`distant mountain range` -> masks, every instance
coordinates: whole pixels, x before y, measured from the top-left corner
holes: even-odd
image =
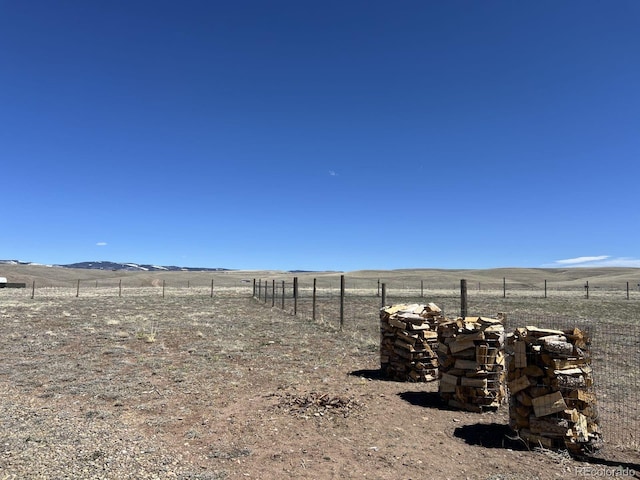
[[[93,261],[89,262],[81,262],[70,264],[45,265],[45,266],[67,268],[103,270],[120,271],[227,271],[230,269],[220,268],[181,267],[177,266],[162,266],[145,264],[129,263],[122,263],[106,261]],[[0,260],[0,264],[19,265],[44,265],[36,263],[13,260]]]

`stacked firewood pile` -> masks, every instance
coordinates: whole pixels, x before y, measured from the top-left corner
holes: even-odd
[[[437,330],[440,381],[439,390],[441,398],[451,407],[477,412],[497,409],[504,401],[506,396],[504,384],[505,372],[505,361],[504,348],[505,336],[503,318],[495,319],[483,317],[468,317],[440,323]]]
[[[438,363],[435,351],[437,343],[437,335],[436,331],[438,323],[444,319],[441,309],[432,302],[427,305],[407,304],[384,307],[380,310],[381,330],[380,361],[382,374],[389,379],[401,381],[424,382],[436,380]]]
[[[591,451],[599,447],[601,440],[600,432],[597,422],[596,400],[593,391],[593,381],[590,357],[590,339],[585,332],[577,328],[565,330],[542,329],[530,326],[516,329],[507,347],[510,358],[507,377],[510,394],[509,407],[510,427],[518,432],[519,436],[533,446],[540,446],[551,449],[566,449],[573,453]]]

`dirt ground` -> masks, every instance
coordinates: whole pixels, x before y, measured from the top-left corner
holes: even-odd
[[[378,340],[355,332],[338,332],[334,325],[302,319],[241,294],[210,298],[204,292],[163,299],[155,292],[120,298],[113,295],[67,296],[50,295],[32,299],[24,292],[0,293],[0,479],[61,478],[169,478],[192,479],[261,478],[341,479],[348,478],[396,479],[541,479],[599,477],[640,470],[640,454],[632,451],[604,451],[596,462],[577,461],[562,453],[525,448],[507,428],[507,406],[496,413],[475,414],[447,409],[439,401],[436,382],[425,384],[385,381],[379,377]],[[371,322],[377,322],[377,311],[371,311]]]

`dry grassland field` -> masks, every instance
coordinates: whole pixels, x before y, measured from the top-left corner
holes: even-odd
[[[28,285],[25,289],[0,289],[0,479],[285,479],[542,479],[604,477],[640,472],[638,400],[640,273],[639,269],[446,271],[347,272],[343,331],[339,331],[339,273],[299,273],[300,295],[295,316],[290,291],[293,272],[109,272],[26,266],[3,266],[0,275]],[[575,459],[562,452],[526,448],[508,429],[508,405],[493,413],[476,414],[448,409],[440,403],[436,383],[406,383],[383,380],[379,375],[379,315],[378,278],[387,286],[387,303],[437,303],[453,318],[459,314],[459,279],[468,278],[470,315],[491,315],[505,311],[511,328],[523,322],[539,323],[576,320],[594,327],[594,377],[604,388],[597,390],[603,411],[604,446],[595,459]],[[276,297],[252,298],[253,278],[276,286]],[[317,277],[319,298],[315,322],[311,316],[311,285]],[[285,309],[281,309],[281,281],[286,283]],[[586,300],[583,285],[590,282],[590,298]],[[625,282],[631,282],[630,298],[626,299]],[[548,280],[548,299],[543,292],[544,279]],[[507,295],[503,298],[503,278],[507,279]]]

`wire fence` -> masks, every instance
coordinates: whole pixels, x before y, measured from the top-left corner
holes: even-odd
[[[80,297],[84,296],[99,297],[126,297],[155,296],[162,298],[169,296],[180,297],[192,296],[205,297],[211,297],[246,294],[251,292],[250,281],[237,281],[232,284],[216,285],[213,280],[209,285],[187,281],[179,283],[160,280],[145,283],[114,281],[103,281],[78,280],[73,287],[65,286],[42,286],[34,281],[29,284],[20,284],[23,286],[14,288],[19,288],[25,296],[29,296],[33,299],[37,298]]]
[[[597,399],[597,418],[607,445],[637,450],[640,445],[640,409],[638,405],[640,398],[640,326],[636,323],[621,324],[607,319],[601,320],[552,315],[533,315],[520,312],[507,316],[507,326],[509,330],[528,325],[559,330],[578,328],[587,333],[591,340],[591,363],[593,370],[594,384],[593,388]]]
[[[577,327],[588,333],[591,338],[591,354],[599,420],[605,444],[612,448],[637,450],[640,446],[640,325],[637,320],[640,312],[640,294],[622,289],[591,289],[588,296],[586,290],[578,294],[572,289],[555,290],[553,296],[529,289],[508,289],[504,295],[504,284],[492,289],[473,289],[468,291],[467,310],[469,316],[496,316],[498,312],[507,314],[507,331],[530,325],[545,328],[564,330]],[[436,288],[432,285],[404,286],[383,291],[383,286],[372,282],[345,283],[344,289],[338,282],[325,282],[321,288],[316,280],[301,284],[279,280],[254,283],[253,292],[257,301],[271,307],[280,308],[304,321],[316,321],[351,334],[363,347],[373,351],[379,347],[380,337],[379,311],[382,306],[403,303],[436,303],[448,318],[459,316],[462,308],[460,286]]]

